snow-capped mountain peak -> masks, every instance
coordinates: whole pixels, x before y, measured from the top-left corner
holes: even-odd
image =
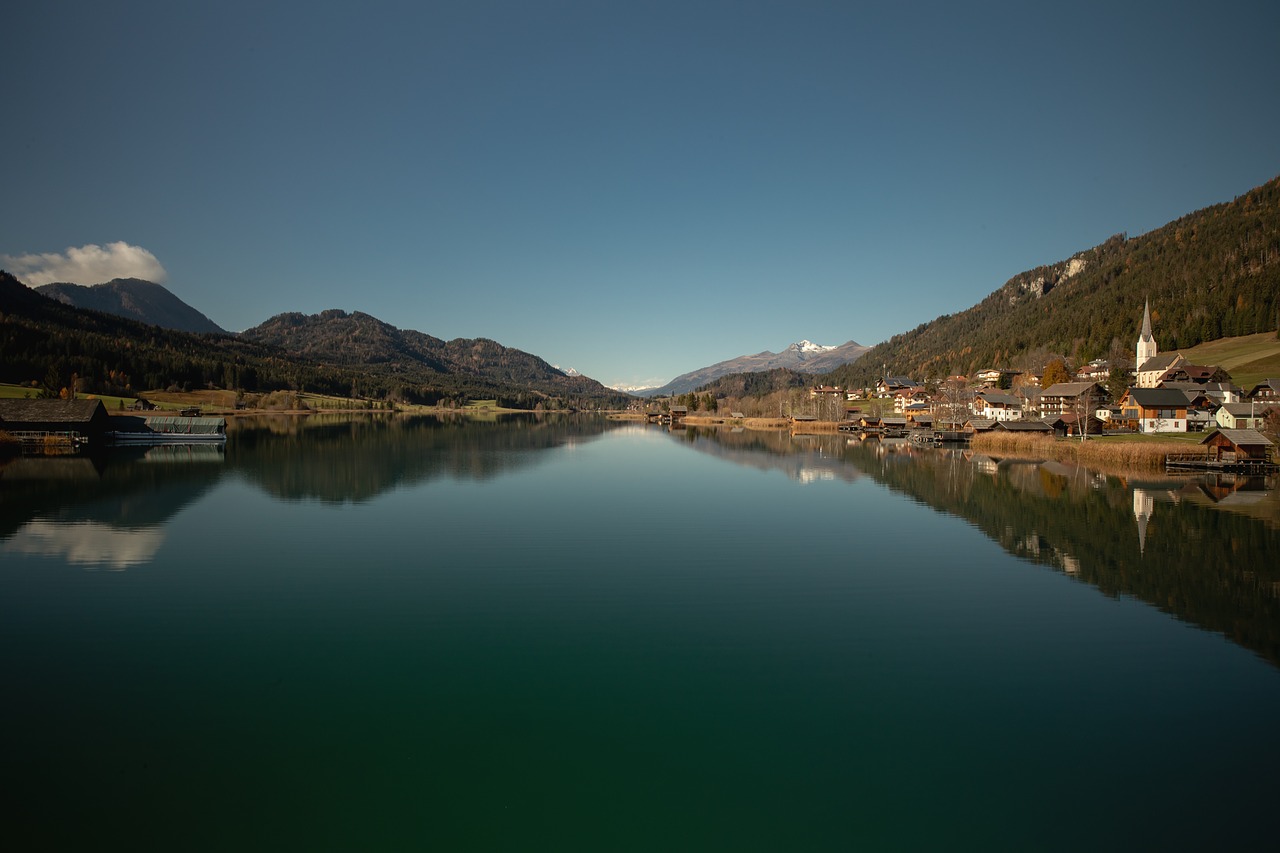
[[[816,344],[808,340],[802,340],[792,344],[787,349],[801,353],[820,353],[832,351],[838,347],[832,346],[827,346]]]

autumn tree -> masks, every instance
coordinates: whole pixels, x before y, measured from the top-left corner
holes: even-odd
[[[1047,388],[1055,384],[1064,383],[1072,381],[1072,377],[1063,359],[1059,358],[1048,363],[1045,368],[1041,382],[1041,387]]]

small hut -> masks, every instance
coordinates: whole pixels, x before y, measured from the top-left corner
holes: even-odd
[[[1205,437],[1200,443],[1206,447],[1210,459],[1221,462],[1231,463],[1247,461],[1266,462],[1273,443],[1255,429],[1220,429]]]

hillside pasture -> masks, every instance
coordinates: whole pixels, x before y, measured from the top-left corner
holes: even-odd
[[[1259,382],[1272,377],[1280,377],[1280,340],[1273,331],[1251,335],[1218,339],[1179,351],[1192,364],[1221,366],[1231,374],[1233,382],[1247,391]]]

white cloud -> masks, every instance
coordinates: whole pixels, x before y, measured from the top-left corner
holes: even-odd
[[[0,266],[31,287],[50,283],[61,282],[88,285],[103,283],[116,278],[137,278],[161,284],[168,276],[164,268],[151,252],[141,247],[119,241],[100,246],[95,244],[68,248],[62,253],[27,254],[18,256],[0,255]]]

